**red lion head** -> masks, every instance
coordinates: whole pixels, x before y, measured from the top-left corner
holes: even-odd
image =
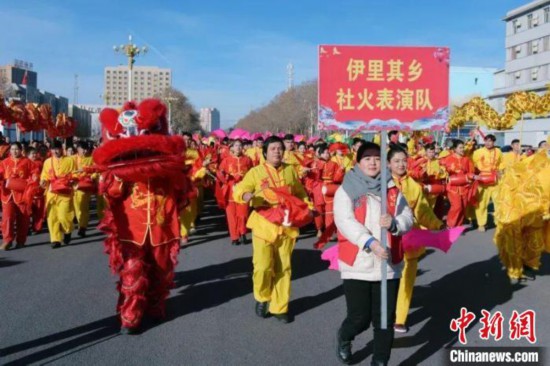
[[[93,156],[96,166],[102,171],[108,171],[125,180],[134,181],[141,181],[156,177],[170,177],[180,174],[184,166],[184,158],[185,144],[182,136],[169,136],[166,115],[166,107],[159,99],[145,99],[138,105],[133,102],[127,102],[123,107],[121,112],[111,108],[102,109],[99,117],[102,127],[103,144],[93,152]]]

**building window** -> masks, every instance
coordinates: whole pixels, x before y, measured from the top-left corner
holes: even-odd
[[[517,19],[514,19],[512,22],[513,34],[516,34],[518,30],[519,26],[519,23]]]
[[[544,7],[544,23],[546,23],[550,22],[550,7],[546,7],[545,9]]]
[[[550,36],[545,36],[543,39],[543,50],[546,51],[550,51]]]
[[[527,17],[527,28],[530,29],[533,27],[533,14],[529,14]]]
[[[521,71],[516,71],[514,74],[514,84],[516,84],[516,85],[520,83],[521,77]]]
[[[534,40],[530,43],[532,43],[532,54],[537,54],[539,51],[539,42],[538,40]]]
[[[515,58],[516,56],[516,58],[520,56],[521,50],[521,45],[516,45],[514,48],[516,54]]]
[[[540,68],[536,67],[531,70],[531,77],[532,81],[536,81],[538,78],[538,73],[539,69]]]

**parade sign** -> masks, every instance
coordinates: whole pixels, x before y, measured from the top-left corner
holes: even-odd
[[[319,128],[331,130],[341,129],[350,130],[369,130],[402,129],[409,130],[442,129],[448,118],[449,68],[449,49],[441,47],[397,47],[323,45],[319,47]]]

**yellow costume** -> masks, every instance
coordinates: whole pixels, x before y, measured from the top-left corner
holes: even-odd
[[[408,176],[401,178],[394,178],[395,183],[407,201],[414,215],[415,220],[414,227],[431,230],[438,230],[444,225],[435,215],[429,204],[423,192],[421,185]],[[397,300],[395,324],[405,325],[407,318],[417,273],[418,260],[425,252],[425,248],[421,247],[413,250],[406,250],[404,254],[404,266],[400,283]]]
[[[88,227],[90,210],[89,209],[90,202],[92,193],[86,192],[76,189],[73,196],[73,203],[75,211],[76,218],[79,224],[79,228],[84,229]],[[76,168],[78,171],[82,171],[84,167],[88,167],[93,165],[93,160],[91,156],[83,156],[75,155],[73,157],[75,161]],[[86,176],[86,173],[80,172],[74,175],[76,177]]]
[[[495,214],[496,229],[494,238],[502,263],[507,269],[508,276],[512,279],[520,279],[523,275],[524,265],[536,270],[540,267],[540,256],[544,250],[550,253],[550,158],[544,149],[527,159],[508,168],[503,176],[497,196],[499,204]]]
[[[473,161],[475,168],[479,171],[481,175],[493,172],[498,171],[500,167],[502,159],[502,154],[500,150],[496,148],[488,149],[484,147],[473,152]],[[478,205],[475,210],[475,213],[478,225],[480,229],[484,229],[487,222],[489,200],[492,200],[496,211],[498,204],[498,200],[495,199],[498,187],[498,185],[484,186],[480,184],[478,190]]]
[[[179,213],[180,231],[182,238],[186,238],[189,236],[189,232],[193,227],[199,211],[198,208],[200,192],[202,189],[202,180],[206,174],[206,167],[198,167],[196,163],[200,156],[198,151],[194,149],[188,148],[186,151],[186,155],[185,166],[191,166],[190,178],[196,194],[195,196],[189,199],[189,204]]]
[[[297,238],[299,234],[299,229],[295,227],[286,227],[272,223],[253,209],[247,222],[247,227],[252,230],[253,257],[253,288],[256,301],[261,302],[269,302],[269,312],[273,314],[283,314],[288,312],[288,305],[290,298],[291,276],[291,255]],[[255,194],[250,203],[253,208],[271,205],[262,192],[264,188],[289,186],[293,195],[311,204],[307,198],[307,194],[299,179],[293,167],[284,163],[277,169],[266,163],[253,168],[247,173],[241,182],[234,187],[233,196],[234,201],[238,203],[244,203],[243,198],[244,193],[251,193]]]
[[[73,229],[74,209],[72,199],[72,193],[67,195],[52,193],[49,186],[46,191],[46,200],[47,220],[51,243],[63,241],[63,234],[70,234]],[[76,168],[76,164],[74,158],[70,157],[64,157],[58,158],[52,157],[47,159],[44,163],[41,175],[41,181],[51,182],[54,179],[72,175]],[[55,174],[52,173],[52,167]]]
[[[504,170],[521,161],[526,157],[513,151],[508,152],[502,155],[502,160],[500,166],[500,170]]]
[[[448,175],[446,171],[440,164],[438,159],[434,159],[426,162],[426,172],[428,176],[432,179],[437,180],[442,180],[446,179]],[[433,210],[436,204],[438,196],[431,194],[427,194],[426,197],[429,203],[431,209]]]
[[[245,151],[245,155],[249,157],[253,162],[254,164],[259,165],[265,163],[265,159],[263,156],[262,148],[260,147],[251,147]]]
[[[341,167],[345,167],[344,168],[346,172],[353,168],[354,164],[352,159],[347,155],[337,156],[339,155],[334,155],[330,160],[336,163]]]

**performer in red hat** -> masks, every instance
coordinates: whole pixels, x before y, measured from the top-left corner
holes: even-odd
[[[109,204],[99,228],[107,233],[106,250],[110,257],[110,268],[120,276],[119,289],[119,299],[117,307],[122,323],[121,334],[132,334],[138,332],[144,313],[159,321],[165,316],[165,301],[173,284],[174,271],[180,246],[178,213],[186,203],[185,193],[187,189],[183,172],[185,143],[181,136],[168,136],[168,129],[165,105],[154,99],[146,99],[138,105],[127,103],[121,113],[113,109],[104,109],[100,115],[103,131],[103,144],[93,152],[93,157],[98,170],[102,171],[100,189]]]

